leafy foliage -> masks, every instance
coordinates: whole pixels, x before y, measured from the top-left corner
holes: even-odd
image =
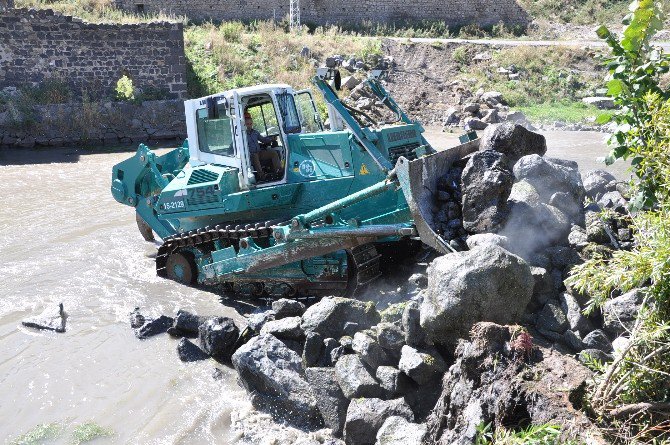
[[[499,427],[494,433],[490,424],[480,425],[477,429],[477,434],[475,440],[475,445],[493,445],[497,444],[506,445],[568,445],[574,442],[566,442],[560,438],[561,432],[560,427],[551,424],[533,425],[519,431],[516,431]]]
[[[660,88],[660,76],[670,71],[670,56],[663,53],[662,49],[652,47],[651,39],[663,26],[664,15],[660,3],[652,0],[633,1],[630,8],[631,12],[624,20],[626,27],[620,39],[605,26],[598,28],[597,33],[611,48],[612,55],[606,59],[609,74],[607,78],[608,93],[622,109],[611,117],[619,125],[609,141],[612,150],[606,160],[608,165],[619,159],[631,159],[633,169],[639,180],[638,193],[632,203],[634,209],[649,208],[659,202],[656,193],[659,186],[658,177],[647,168],[645,158],[658,156],[655,150],[658,140],[658,132],[651,124],[653,103],[670,98],[670,91]]]
[[[620,41],[603,26],[598,31],[612,48],[613,56],[609,60],[609,90],[623,109],[614,117],[620,127],[611,142],[614,146],[612,158],[632,158],[632,167],[638,177],[636,206],[648,208],[632,217],[637,246],[631,251],[616,251],[611,258],[596,257],[573,269],[566,283],[591,296],[591,308],[602,307],[612,295],[637,288],[643,288],[645,302],[638,314],[636,324],[629,334],[629,346],[598,377],[590,404],[621,442],[628,443],[633,440],[666,443],[670,440],[670,373],[667,365],[670,361],[670,96],[658,84],[660,74],[667,72],[669,59],[659,50],[651,48],[649,40],[662,25],[662,15],[654,2],[645,0],[631,4],[632,14],[626,17],[627,27]]]

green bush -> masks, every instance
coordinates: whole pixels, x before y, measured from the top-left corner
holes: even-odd
[[[119,79],[116,84],[115,92],[115,96],[117,100],[124,101],[133,101],[135,98],[135,90],[133,86],[133,82],[131,78],[124,74]]]

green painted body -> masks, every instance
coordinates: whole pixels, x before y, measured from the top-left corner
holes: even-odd
[[[402,124],[371,129],[360,127],[353,118],[347,122],[351,130],[286,135],[287,152],[285,181],[278,185],[241,189],[238,169],[221,165],[209,164],[188,168],[189,154],[188,143],[159,157],[142,144],[133,157],[113,167],[112,194],[117,201],[133,207],[161,238],[166,239],[182,233],[219,225],[241,226],[262,221],[292,221],[287,225],[274,226],[272,236],[258,244],[252,236],[233,244],[216,241],[207,253],[197,248],[190,249],[195,259],[200,283],[268,281],[279,283],[306,280],[316,282],[326,276],[345,277],[347,273],[347,254],[343,250],[369,242],[394,242],[413,234],[414,221],[406,196],[391,170],[401,156],[407,161],[434,152],[422,136],[423,128],[401,113]],[[348,114],[333,91],[320,79],[314,79],[326,98],[346,118]],[[380,95],[387,95],[381,86],[373,82]],[[304,170],[305,161],[310,168]]]

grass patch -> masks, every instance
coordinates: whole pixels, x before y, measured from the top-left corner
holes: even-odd
[[[91,441],[97,438],[113,436],[114,432],[112,429],[106,428],[92,422],[81,424],[75,427],[72,433],[72,444],[77,445]]]
[[[597,23],[611,23],[618,22],[627,12],[631,0],[520,0],[519,3],[534,19],[541,19],[581,25],[587,25]],[[668,0],[662,0],[664,3]]]
[[[198,97],[229,89],[265,83],[285,83],[298,88],[310,87],[316,63],[321,62],[329,55],[336,54],[363,59],[373,66],[381,56],[381,40],[340,33],[339,27],[317,28],[312,32],[303,32],[298,35],[290,33],[280,24],[269,22],[257,22],[247,25],[237,22],[226,22],[220,25],[209,23],[197,26],[188,26],[185,30],[185,51],[189,66],[187,79],[190,97]],[[308,57],[301,57],[303,46],[310,50]]]
[[[592,95],[603,85],[604,69],[596,65],[593,51],[564,47],[534,47],[524,46],[485,50],[475,45],[465,45],[458,48],[453,52],[452,59],[461,73],[460,77],[475,90],[479,88],[501,92],[511,107],[526,107],[549,103],[578,102],[584,97]],[[497,72],[500,68],[511,69],[519,74],[518,79],[510,80],[509,74]],[[475,54],[488,52],[490,60],[479,62],[473,60]]]
[[[521,111],[533,122],[537,122],[548,123],[557,121],[567,123],[576,123],[593,122],[597,116],[608,113],[598,109],[596,107],[579,102],[554,102],[527,106],[517,107]],[[609,112],[610,116],[613,113]]]
[[[40,444],[47,440],[55,439],[61,435],[63,431],[63,426],[59,423],[53,422],[55,423],[40,424],[35,427],[26,433],[16,438],[9,443],[12,445],[35,445]]]

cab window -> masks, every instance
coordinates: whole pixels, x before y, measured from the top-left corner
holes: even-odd
[[[302,91],[297,93],[296,100],[303,133],[315,133],[323,131],[321,120],[313,100],[309,91]]]
[[[231,119],[227,114],[225,106],[221,104],[217,106],[217,113],[213,116],[209,113],[207,108],[198,109],[196,113],[197,128],[199,148],[201,152],[203,152],[232,157],[235,156],[235,149]]]

